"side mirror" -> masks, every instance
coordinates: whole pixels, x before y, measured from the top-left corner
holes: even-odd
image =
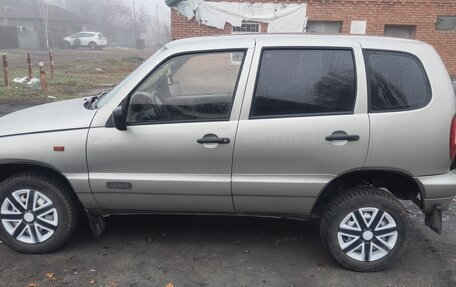
[[[114,125],[114,127],[121,131],[123,131],[127,130],[127,126],[126,121],[123,110],[122,106],[119,106],[115,108],[112,113],[112,121]]]

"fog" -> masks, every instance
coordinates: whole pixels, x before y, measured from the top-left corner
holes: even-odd
[[[116,29],[131,30],[131,35],[138,39],[144,39],[147,46],[158,46],[162,45],[170,40],[170,8],[166,5],[164,0],[43,0],[50,4],[59,6],[77,15],[88,22],[84,30],[96,30],[109,35],[109,31],[111,32]]]

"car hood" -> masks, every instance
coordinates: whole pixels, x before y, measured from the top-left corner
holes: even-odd
[[[84,105],[85,99],[81,98],[79,99],[69,100],[41,105],[25,109],[0,117],[0,137],[5,136],[41,132],[72,129],[88,128],[97,110],[90,110],[85,108]]]

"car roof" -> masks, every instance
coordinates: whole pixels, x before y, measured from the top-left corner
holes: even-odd
[[[426,43],[416,40],[378,36],[350,35],[336,34],[338,35],[299,33],[289,34],[279,33],[281,34],[267,33],[250,33],[246,34],[221,35],[188,38],[173,41],[165,45],[170,48],[176,46],[190,46],[220,43],[224,43],[228,46],[245,45],[254,41],[268,43],[268,45],[277,43],[277,46],[287,46],[283,42],[292,41],[298,43],[299,47],[299,41],[303,39],[303,46],[308,46],[308,43],[314,43],[316,47],[321,43],[326,43],[333,42],[335,45],[348,46],[360,45],[367,48],[391,46],[396,48],[400,47],[409,48],[415,48],[418,46],[427,45]]]
[[[103,34],[100,32],[86,31],[80,31],[82,32],[78,32],[74,34],[81,33],[93,33],[98,34],[96,33]]]

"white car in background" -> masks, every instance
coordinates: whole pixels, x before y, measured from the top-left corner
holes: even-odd
[[[80,32],[70,36],[64,38],[64,47],[69,49],[72,48],[87,47],[93,50],[101,50],[107,46],[107,39],[102,33],[98,32]]]

